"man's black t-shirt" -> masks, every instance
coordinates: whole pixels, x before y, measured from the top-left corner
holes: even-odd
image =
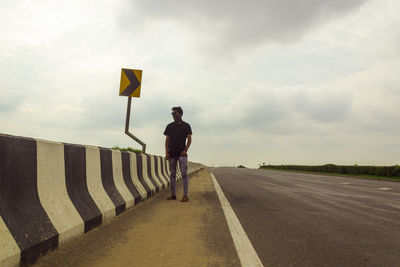
[[[168,153],[169,153],[171,157],[178,157],[183,150],[184,150],[186,146],[185,142],[188,135],[193,133],[189,124],[183,121],[180,123],[173,122],[169,124],[168,124],[164,132],[164,135],[169,136],[169,140]]]

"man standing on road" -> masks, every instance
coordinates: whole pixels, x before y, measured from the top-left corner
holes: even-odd
[[[179,160],[180,171],[181,171],[184,189],[184,194],[181,201],[185,202],[189,201],[188,194],[188,176],[187,172],[188,166],[187,152],[191,144],[191,139],[192,131],[190,125],[182,120],[183,111],[181,107],[172,107],[172,114],[174,122],[168,124],[164,132],[166,138],[165,142],[166,158],[169,162],[171,186],[171,195],[166,199],[171,200],[176,200],[176,173],[177,163]]]

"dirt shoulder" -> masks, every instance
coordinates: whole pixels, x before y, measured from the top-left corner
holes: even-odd
[[[182,194],[182,183],[177,183],[177,194],[178,200],[170,201],[165,200],[170,193],[168,188],[150,199],[132,208],[120,215],[109,223],[98,228],[68,243],[64,246],[39,259],[35,266],[241,266],[220,204],[211,179],[206,168],[191,176],[189,186],[189,202],[183,203],[179,201]]]

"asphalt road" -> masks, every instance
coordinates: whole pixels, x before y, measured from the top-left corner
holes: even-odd
[[[306,174],[264,170],[229,168],[214,168],[210,170],[215,176],[249,238],[258,255],[265,266],[400,266],[400,182],[395,182],[343,177]]]

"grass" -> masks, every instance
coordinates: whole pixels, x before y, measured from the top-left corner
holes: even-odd
[[[140,153],[143,151],[140,149],[138,149],[130,147],[124,147],[114,146],[110,148],[113,149],[123,151],[127,151],[136,153]]]
[[[364,178],[369,179],[382,180],[395,181],[399,181],[400,183],[400,177],[395,177],[397,176],[392,177],[382,176],[371,175],[351,174],[332,173],[326,172],[303,171],[297,170],[290,170],[280,169],[274,168],[260,167],[260,169],[266,169],[280,171],[290,172],[303,173],[321,175],[335,176],[348,177]]]

